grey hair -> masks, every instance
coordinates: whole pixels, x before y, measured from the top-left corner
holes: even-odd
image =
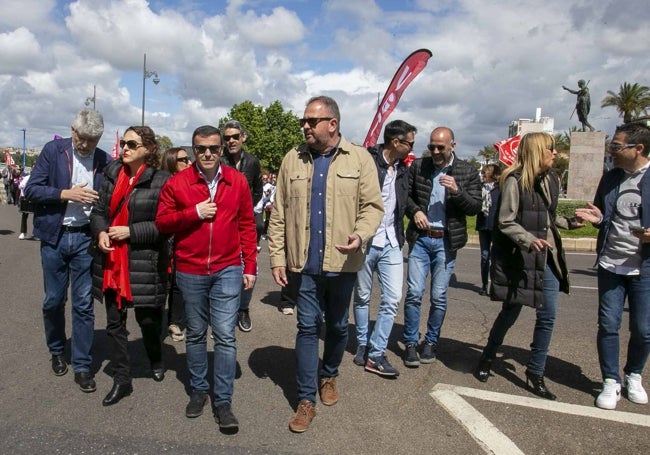
[[[241,133],[246,134],[246,131],[243,126],[239,121],[235,119],[232,119],[223,125],[222,131],[225,132],[226,129],[237,129]]]
[[[80,135],[94,138],[98,138],[102,136],[104,129],[104,124],[102,115],[98,112],[94,110],[81,110],[76,116],[71,125],[74,130]]]

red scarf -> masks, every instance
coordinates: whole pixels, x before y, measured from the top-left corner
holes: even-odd
[[[114,249],[105,256],[104,275],[102,291],[109,289],[116,291],[117,308],[122,310],[123,302],[132,302],[128,262],[128,242],[124,240],[111,240],[111,245]],[[117,181],[110,202],[109,218],[111,221],[110,226],[128,226],[129,216],[128,201],[135,185],[147,165],[141,165],[135,176],[131,179],[129,166],[124,166],[119,170]]]

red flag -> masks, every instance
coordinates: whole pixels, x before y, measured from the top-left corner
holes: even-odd
[[[508,166],[512,165],[515,161],[520,141],[520,135],[518,135],[513,137],[500,141],[494,144],[494,148],[495,147],[499,154],[499,160],[503,163]]]
[[[416,155],[412,152],[410,152],[403,160],[405,164],[409,167],[410,167],[411,163],[416,159]]]
[[[374,146],[377,142],[382,126],[386,119],[395,108],[403,92],[413,79],[423,70],[432,54],[428,49],[419,49],[408,56],[396,72],[378,108],[363,145],[365,147]]]
[[[7,149],[5,152],[5,163],[8,168],[11,167],[15,166],[15,163],[9,151]]]
[[[120,145],[119,144],[119,130],[116,130],[116,141],[113,148],[112,147],[111,156],[113,159],[117,159],[119,156]]]

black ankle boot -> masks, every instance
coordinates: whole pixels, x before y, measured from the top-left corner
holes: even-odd
[[[530,372],[527,369],[525,373],[527,387],[536,395],[543,398],[550,400],[556,400],[556,395],[549,391],[545,385],[544,381],[544,377],[541,375],[535,375]],[[529,384],[529,380],[531,384],[533,385]]]
[[[484,356],[482,356],[479,361],[477,368],[475,372],[475,377],[481,382],[487,382],[490,375],[491,364],[493,359],[487,358]]]
[[[114,383],[113,387],[102,401],[103,406],[110,406],[115,404],[119,402],[123,398],[131,394],[133,390],[131,383],[122,384]]]

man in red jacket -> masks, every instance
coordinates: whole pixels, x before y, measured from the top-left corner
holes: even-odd
[[[236,350],[235,329],[243,280],[244,289],[253,288],[257,267],[256,232],[250,192],[246,178],[235,169],[220,165],[223,148],[221,132],[213,126],[201,126],[194,131],[192,141],[196,164],[176,174],[166,183],[161,192],[156,220],[156,224],[160,232],[174,235],[177,282],[184,298],[187,323],[186,340],[187,364],[190,375],[191,397],[186,409],[186,416],[191,418],[201,416],[209,394],[206,336],[209,321],[214,339],[213,390],[213,412],[220,429],[225,432],[233,433],[238,431],[238,422],[231,410],[236,364]]]

